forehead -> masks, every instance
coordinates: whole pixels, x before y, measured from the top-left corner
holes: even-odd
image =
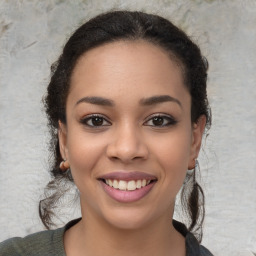
[[[178,94],[186,90],[183,82],[182,69],[176,59],[172,58],[170,53],[158,46],[140,39],[139,41],[121,41],[109,43],[92,49],[83,54],[79,59],[73,71],[71,78],[71,86],[70,93],[77,91],[77,95],[83,91],[84,94],[91,95],[106,94],[117,92],[128,95],[132,93],[137,92],[146,96],[170,93]]]
[[[77,70],[79,66],[84,65],[86,61],[88,65],[92,65],[99,64],[103,66],[106,62],[113,61],[120,65],[122,60],[131,61],[134,65],[139,64],[138,59],[139,58],[143,57],[140,62],[140,63],[144,60],[149,60],[148,64],[160,60],[163,66],[167,61],[169,66],[171,63],[173,67],[176,66],[176,68],[182,69],[182,63],[172,52],[168,51],[159,45],[155,43],[147,41],[142,39],[137,40],[122,40],[108,43],[98,46],[87,51],[81,55],[76,64],[73,71],[73,75]],[[136,61],[136,63],[133,62]]]

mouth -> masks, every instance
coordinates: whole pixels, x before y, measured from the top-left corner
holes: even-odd
[[[138,172],[116,172],[107,174],[102,177],[98,178],[106,194],[116,201],[123,203],[135,202],[141,199],[147,195],[152,189],[158,180],[155,176],[144,173]]]
[[[144,179],[132,180],[126,181],[126,180],[108,179],[102,179],[100,180],[106,184],[106,185],[118,190],[125,191],[134,191],[142,188],[154,182],[156,182],[156,179]]]

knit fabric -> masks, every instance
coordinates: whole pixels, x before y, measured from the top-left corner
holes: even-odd
[[[51,230],[44,231],[32,234],[23,238],[17,237],[8,239],[0,244],[0,256],[35,256],[33,255],[41,256],[66,256],[65,252],[64,247],[63,239],[65,231],[77,223],[81,219],[77,219],[70,222],[62,228]],[[176,230],[180,232],[185,238],[186,246],[186,256],[212,256],[212,254],[203,246],[199,244],[193,234],[186,229],[185,225],[177,221],[173,220],[173,224]]]

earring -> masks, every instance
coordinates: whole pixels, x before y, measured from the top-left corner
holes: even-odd
[[[64,172],[64,176],[65,176],[71,181],[73,181],[73,179],[71,171],[69,162],[67,160],[63,160],[60,164],[59,168]]]
[[[65,171],[70,168],[69,162],[66,160],[65,160],[61,162],[59,168],[63,171]]]
[[[188,166],[188,170],[194,171],[196,169],[198,169],[196,168],[200,165],[199,164],[197,159],[194,159],[194,164],[191,168],[191,166]]]
[[[191,168],[191,166],[188,166],[188,170],[185,178],[183,183],[184,185],[188,183],[192,177],[194,183],[196,179],[196,174],[198,171],[199,167],[199,163],[197,159],[194,159],[194,164]]]

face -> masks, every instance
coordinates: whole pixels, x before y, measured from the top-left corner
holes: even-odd
[[[138,228],[163,219],[171,219],[176,195],[181,187],[189,166],[193,166],[194,160],[198,154],[205,122],[204,118],[200,118],[197,124],[191,124],[191,97],[183,82],[181,68],[170,57],[167,52],[159,47],[143,41],[130,42],[121,41],[104,45],[93,49],[85,53],[79,60],[74,69],[71,80],[71,86],[66,105],[67,121],[66,125],[60,123],[59,136],[62,156],[69,161],[75,183],[79,190],[83,217],[91,220],[96,219],[98,223],[107,223],[118,228]]]

